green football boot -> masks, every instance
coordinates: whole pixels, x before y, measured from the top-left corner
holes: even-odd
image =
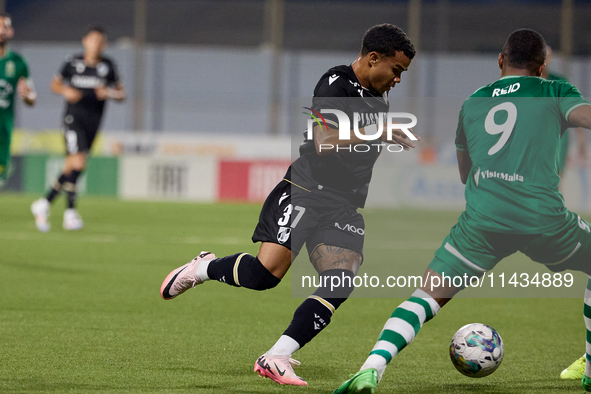
[[[568,379],[577,380],[582,378],[585,371],[586,358],[584,354],[583,356],[575,361],[568,367],[561,372],[560,377],[562,379]]]
[[[340,387],[335,390],[333,394],[374,394],[378,381],[378,375],[377,370],[371,368],[360,371],[354,375],[348,380],[343,383]]]
[[[583,389],[588,392],[591,392],[591,378],[586,376],[584,374],[581,380],[581,384]]]

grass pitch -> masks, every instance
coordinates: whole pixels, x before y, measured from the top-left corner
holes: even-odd
[[[36,196],[0,194],[0,393],[329,393],[361,365],[376,340],[381,328],[400,299],[351,299],[337,311],[330,326],[294,356],[303,363],[295,372],[308,381],[309,387],[281,387],[252,373],[254,361],[272,345],[286,327],[301,299],[291,298],[289,276],[276,288],[261,293],[210,282],[170,302],[159,297],[159,286],[169,271],[193,258],[201,249],[208,249],[220,256],[241,251],[256,253],[257,247],[249,241],[258,217],[259,206],[123,202],[111,199],[81,198],[79,210],[87,225],[83,231],[72,233],[61,230],[62,199],[52,208],[52,232],[43,235],[36,230],[28,207]],[[448,304],[433,321],[424,326],[417,339],[392,362],[378,388],[379,393],[513,393],[582,392],[579,381],[560,381],[559,372],[583,353],[586,344],[581,299],[457,299]],[[455,370],[449,359],[448,348],[452,335],[461,325],[477,321],[494,326],[505,340],[505,358],[498,371],[483,379],[468,379]],[[394,217],[408,223],[390,234],[398,242],[405,242],[414,233],[422,234],[422,241],[439,244],[457,218],[458,212],[396,211]],[[405,249],[396,253],[396,258],[416,259],[418,252],[426,267],[433,251]],[[369,210],[365,213],[369,240],[371,224],[387,213]],[[309,264],[303,259],[294,264]]]

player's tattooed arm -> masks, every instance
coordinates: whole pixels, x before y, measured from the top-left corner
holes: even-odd
[[[327,245],[320,245],[315,249],[310,258],[312,263],[318,272],[320,273],[330,269],[344,269],[352,271],[356,275],[362,262],[362,258],[360,254],[354,251],[345,248]]]
[[[468,177],[470,171],[472,167],[472,161],[468,151],[457,151],[458,166],[460,174],[461,182],[464,184],[466,184]]]

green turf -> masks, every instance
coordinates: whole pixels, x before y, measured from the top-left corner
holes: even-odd
[[[87,225],[83,231],[69,234],[61,229],[62,199],[53,208],[51,221],[54,228],[49,234],[37,233],[28,207],[35,197],[0,194],[0,393],[292,393],[330,393],[351,373],[356,372],[375,342],[384,322],[401,299],[351,299],[335,314],[332,324],[310,344],[295,355],[303,364],[295,370],[310,383],[308,387],[282,387],[251,372],[256,358],[270,347],[286,327],[301,300],[292,298],[288,277],[275,289],[263,293],[234,288],[218,283],[208,283],[170,302],[159,298],[160,283],[170,270],[193,258],[202,248],[223,255],[240,251],[257,252],[250,238],[260,207],[252,205],[215,205],[123,202],[111,199],[82,198],[79,210]],[[581,299],[457,299],[444,308],[436,318],[425,326],[416,340],[393,361],[378,388],[378,393],[512,393],[581,392],[580,382],[559,380],[559,372],[584,352],[584,328]],[[454,369],[449,359],[448,346],[452,335],[462,324],[481,321],[498,329],[505,342],[505,358],[498,371],[483,379],[468,379]],[[390,235],[399,243],[420,237],[423,242],[436,244],[444,238],[459,213],[408,211],[390,212],[371,210],[366,213],[369,240],[372,224],[391,217]],[[401,257],[426,265],[433,250],[414,251],[409,247],[395,255]]]

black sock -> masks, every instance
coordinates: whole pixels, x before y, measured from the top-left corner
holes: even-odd
[[[266,269],[258,259],[258,258],[246,253],[243,253],[216,259],[210,262],[207,271],[208,277],[237,287],[243,287],[256,290],[265,290],[275,287],[281,281]]]
[[[324,271],[320,276],[329,286],[320,287],[296,309],[294,316],[290,324],[283,334],[292,338],[302,347],[309,342],[330,323],[332,315],[341,304],[346,301],[354,288],[353,283],[353,279],[354,275],[352,271],[338,269]],[[343,279],[339,285],[331,289],[333,283],[329,278],[333,276]],[[338,298],[332,298],[335,296],[342,296]]]
[[[82,173],[78,171],[72,171],[68,177],[66,181],[63,186],[67,194],[67,209],[75,209],[75,204],[77,187],[76,183],[79,176]]]
[[[69,176],[65,175],[62,173],[58,179],[56,181],[48,193],[46,197],[46,198],[50,203],[58,196],[62,189],[64,183],[67,179]]]

